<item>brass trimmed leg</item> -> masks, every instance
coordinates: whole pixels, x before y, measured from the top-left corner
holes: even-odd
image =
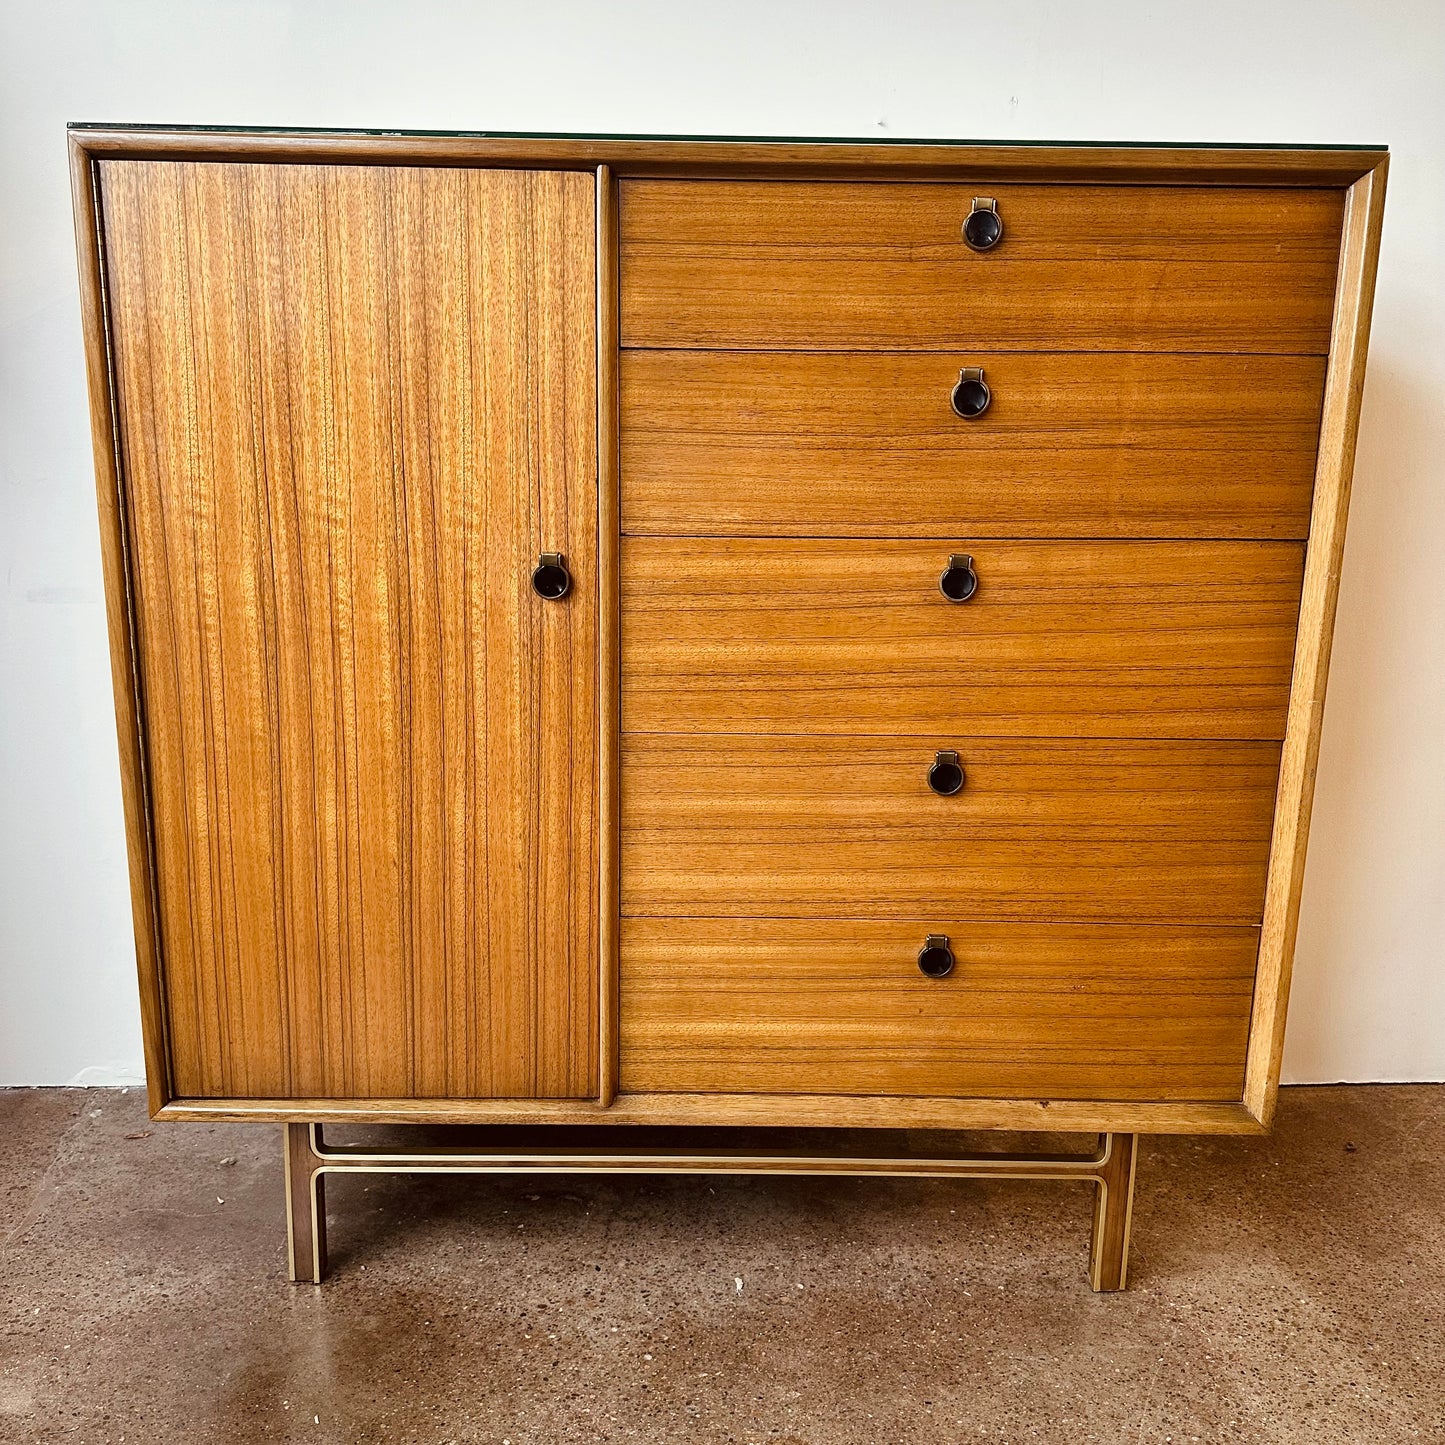
[[[1117,1291],[1125,1288],[1138,1136],[1131,1133],[1101,1133],[1095,1154],[993,1153],[962,1155],[906,1149],[837,1154],[743,1153],[704,1151],[683,1141],[678,1148],[648,1140],[639,1146],[627,1126],[606,1128],[591,1145],[554,1146],[522,1133],[515,1148],[504,1142],[481,1148],[422,1147],[414,1149],[365,1145],[326,1145],[319,1124],[289,1123],[284,1126],[289,1278],[295,1282],[321,1283],[327,1272],[324,1178],[326,1172],[492,1174],[636,1173],[841,1175],[855,1177],[910,1177],[1089,1181],[1096,1187],[1089,1281],[1095,1291]]]
[[[1115,1133],[1101,1136],[1101,1153],[1091,1245],[1090,1285],[1097,1292],[1120,1291],[1126,1286],[1138,1139],[1136,1134]]]
[[[298,1283],[321,1283],[327,1272],[326,1226],[324,1175],[321,1170],[319,1126],[302,1123],[289,1123],[284,1126],[284,1148],[289,1280]]]

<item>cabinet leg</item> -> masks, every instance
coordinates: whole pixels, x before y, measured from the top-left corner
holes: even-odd
[[[504,1145],[475,1151],[459,1148],[399,1150],[360,1145],[325,1146],[320,1124],[289,1123],[284,1126],[284,1145],[289,1277],[293,1282],[320,1283],[328,1272],[324,1172],[457,1173],[497,1174],[570,1171],[615,1173],[797,1173],[869,1176],[1041,1179],[1091,1181],[1096,1189],[1089,1278],[1094,1291],[1120,1291],[1126,1283],[1138,1136],[1130,1133],[1102,1134],[1095,1155],[1053,1154],[914,1155],[910,1152],[789,1158],[698,1151],[694,1148],[627,1147],[625,1131],[609,1130],[608,1148],[539,1149],[534,1144],[518,1152]]]
[[[325,1181],[312,1133],[315,1126],[302,1123],[289,1123],[284,1126],[284,1147],[289,1278],[292,1282],[321,1284],[327,1271]]]
[[[1126,1285],[1138,1135],[1117,1133],[1101,1136],[1102,1157],[1096,1184],[1096,1200],[1091,1247],[1091,1283],[1093,1290],[1102,1292],[1123,1290]]]

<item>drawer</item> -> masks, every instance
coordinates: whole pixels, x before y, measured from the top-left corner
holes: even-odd
[[[982,923],[934,914],[910,921],[627,919],[621,933],[620,1084],[628,1092],[782,1093],[1102,1099],[1233,1100],[1241,1094],[1257,944],[1257,930],[1153,926]],[[946,933],[957,962],[946,979],[925,978],[915,958],[929,932]]]
[[[983,918],[1174,921],[1257,925],[1262,911],[1280,747],[1272,742],[1160,742],[939,737],[924,739],[633,735],[623,739],[622,828],[622,909],[628,915],[890,918],[943,914]],[[949,797],[931,791],[929,770],[941,749],[957,752],[964,786]]]
[[[1327,353],[1344,203],[1338,190],[1121,186],[972,186],[937,184],[638,180],[622,182],[620,208],[620,327],[623,346],[928,350],[954,347],[1038,350]],[[977,253],[965,245],[960,229],[981,189],[996,198],[1005,231],[995,248]]]
[[[852,734],[1281,738],[1285,726],[1304,547],[1294,542],[938,541],[715,539],[627,537],[622,544],[622,717],[629,731]],[[971,554],[979,585],[968,602],[948,602],[938,584],[952,554]]]
[[[623,353],[621,363],[622,525],[627,533],[896,536],[1013,536],[1305,538],[1308,532],[1325,371],[1320,357],[1127,354],[792,353],[640,349]],[[955,414],[950,400],[962,366],[982,363],[992,399],[983,415],[967,421]]]

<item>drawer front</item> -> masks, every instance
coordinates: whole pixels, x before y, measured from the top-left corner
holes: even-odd
[[[1283,735],[1303,565],[1303,546],[1284,542],[952,542],[651,538],[631,537],[622,544],[623,727],[628,731],[853,734],[1279,738]],[[939,576],[955,553],[971,554],[979,586],[968,602],[951,603],[940,592]]]
[[[623,748],[622,860],[625,914],[885,919],[942,912],[978,918],[1198,921],[1257,925],[1261,917],[1280,749],[1272,742],[1134,742],[940,737],[921,739],[701,736],[627,736]],[[932,792],[927,779],[938,749],[956,750],[965,784],[950,797]]]
[[[621,337],[624,346],[937,349],[961,346],[1041,350],[1326,353],[1343,216],[1339,191],[1181,187],[968,186],[933,184],[632,180],[620,187]],[[975,253],[962,240],[961,227],[980,188],[997,198],[1005,234],[994,249]]]
[[[1319,357],[1101,354],[799,353],[643,350],[623,353],[621,365],[622,525],[627,533],[744,535],[1185,537],[1304,538],[1308,532],[1325,367]],[[969,421],[956,415],[950,400],[962,366],[982,363],[992,398],[986,413]]]
[[[620,1083],[625,1091],[1206,1100],[1240,1098],[1258,935],[1254,929],[1058,924],[985,924],[931,915],[905,922],[751,919],[624,920],[621,943]],[[946,933],[957,960],[951,975],[926,979],[915,964],[922,940],[930,932]]]

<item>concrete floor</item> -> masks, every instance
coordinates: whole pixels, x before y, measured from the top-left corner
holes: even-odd
[[[333,1278],[322,1288],[289,1286],[283,1278],[279,1130],[270,1126],[150,1125],[135,1091],[0,1091],[0,1441],[8,1442],[434,1442],[814,1442],[819,1445],[931,1442],[1247,1442],[1251,1445],[1445,1441],[1445,1087],[1288,1089],[1269,1140],[1147,1140],[1140,1167],[1131,1292],[1094,1297],[1084,1280],[1090,1194],[1083,1185],[845,1180],[354,1178],[330,1183]]]

